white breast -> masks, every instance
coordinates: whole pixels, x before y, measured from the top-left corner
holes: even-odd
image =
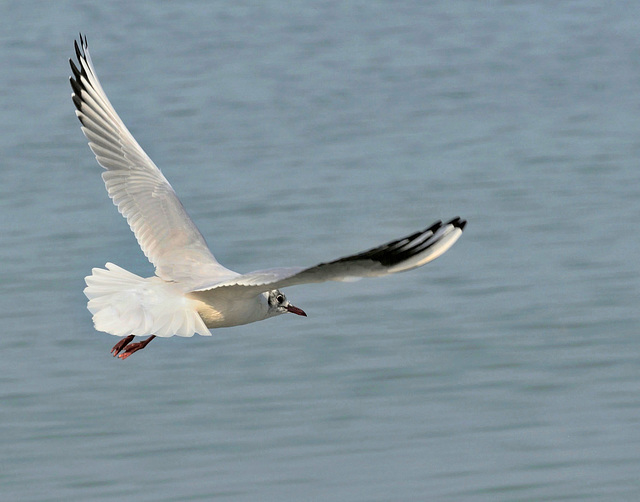
[[[186,295],[195,305],[197,311],[209,329],[223,327],[228,327],[246,324],[266,319],[268,317],[268,304],[264,294],[259,294],[254,297],[244,298],[240,297],[230,298],[229,296],[222,294],[220,290],[205,291],[190,293]]]

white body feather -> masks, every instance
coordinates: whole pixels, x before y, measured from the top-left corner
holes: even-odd
[[[106,269],[94,268],[91,275],[85,278],[87,286],[84,291],[88,299],[88,308],[93,315],[93,320],[96,330],[123,337],[130,334],[142,336],[152,334],[161,337],[179,336],[190,337],[197,333],[204,336],[211,336],[209,329],[234,326],[258,321],[269,317],[266,295],[261,294],[243,299],[233,298],[223,294],[212,294],[212,290],[185,294],[179,284],[165,281],[158,277],[143,278],[111,263],[106,263]]]
[[[305,315],[303,311],[289,304],[277,289],[307,283],[350,280],[363,277],[376,277],[412,269],[424,265],[447,251],[462,234],[466,221],[456,217],[446,223],[436,222],[431,227],[364,252],[307,268],[294,267],[263,270],[242,275],[228,269],[217,262],[196,226],[189,217],[170,184],[127,129],[106,96],[93,67],[85,39],[81,35],[80,42],[75,45],[79,68],[70,60],[73,74],[70,80],[73,91],[72,98],[85,135],[98,162],[105,170],[102,176],[109,195],[129,224],[144,253],[155,267],[156,277],[143,278],[110,263],[106,263],[106,269],[94,268],[87,278],[85,292],[96,329],[118,336],[153,334],[160,337],[210,335],[209,328],[227,327],[254,322],[287,312]]]
[[[106,263],[106,269],[94,268],[91,275],[85,278],[87,286],[84,291],[89,300],[88,309],[93,315],[94,326],[98,330],[118,336],[155,334],[160,337],[180,336],[189,337],[196,333],[209,337],[210,332],[197,311],[199,301],[185,297],[181,288],[174,283],[167,282],[157,277],[143,278],[111,263]]]

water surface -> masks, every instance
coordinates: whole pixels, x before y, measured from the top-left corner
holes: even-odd
[[[333,2],[293,4],[275,1],[223,5],[207,2],[69,2],[5,5],[0,20],[1,269],[0,480],[3,501],[109,500],[138,501],[224,500],[447,501],[635,500],[639,493],[640,347],[638,321],[640,179],[640,74],[639,9],[634,3],[568,2]],[[168,177],[220,261],[239,272],[281,265],[308,265],[364,249],[457,214],[469,220],[464,236],[446,255],[422,269],[379,280],[296,287],[286,292],[310,317],[285,316],[253,325],[215,331],[211,338],[159,340],[124,363],[108,355],[115,338],[94,331],[82,291],[89,270],[110,260],[143,276],[154,272],[108,198],[72,110],[67,63],[77,31],[86,32],[100,80],[129,128]]]

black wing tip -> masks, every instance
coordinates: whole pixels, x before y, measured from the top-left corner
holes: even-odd
[[[434,239],[438,231],[450,225],[455,229],[463,230],[467,222],[459,217],[456,217],[445,223],[439,220],[423,230],[358,254],[337,260],[334,262],[343,262],[363,260],[372,260],[377,262],[384,266],[389,267],[394,266],[407,260],[414,256],[423,252],[441,239],[440,234]]]
[[[458,216],[446,223],[452,225],[456,228],[459,228],[462,232],[467,224],[467,220],[462,219]]]
[[[87,55],[88,45],[86,36],[84,36],[80,32],[78,40],[74,40],[74,49],[79,68],[75,65],[74,61],[70,57],[69,61],[73,73],[76,78],[82,75],[86,75],[86,70],[85,70]]]
[[[430,232],[434,233],[444,226],[450,225],[463,231],[467,223],[467,221],[463,219],[457,216],[444,223],[440,220],[436,221],[431,225],[423,230],[405,238],[411,240],[419,236]]]
[[[74,47],[76,58],[76,62],[70,57],[69,62],[72,73],[70,77],[70,84],[72,88],[72,99],[77,110],[81,110],[83,102],[82,99],[82,94],[87,91],[82,81],[82,77],[88,80],[87,68],[88,62],[87,63],[88,47],[87,38],[81,33],[79,33],[78,39],[74,41]],[[82,123],[82,119],[79,116],[79,118]]]
[[[88,48],[88,44],[86,35],[83,35],[82,32],[79,32],[78,37],[78,39],[74,40],[74,45],[77,53],[80,52],[80,49],[84,50]]]

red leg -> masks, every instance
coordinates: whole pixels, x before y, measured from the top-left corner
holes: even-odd
[[[140,342],[127,344],[124,348],[124,352],[120,353],[118,357],[124,360],[134,353],[146,347],[150,341],[154,339],[156,335],[153,335],[148,338]]]
[[[111,353],[114,357],[118,355],[123,349],[123,348],[127,345],[134,339],[134,335],[129,335],[121,340],[112,348]]]

